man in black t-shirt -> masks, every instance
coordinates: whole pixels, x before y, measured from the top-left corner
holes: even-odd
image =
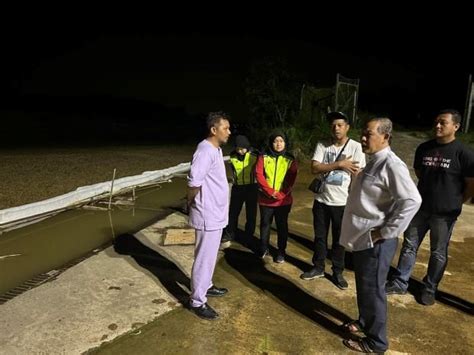
[[[426,233],[430,230],[430,247],[431,251],[427,273],[423,280],[424,287],[419,297],[419,303],[426,305],[432,305],[435,301],[435,293],[444,273],[447,264],[448,246],[454,225],[462,209],[462,204],[474,195],[474,153],[457,140],[455,135],[460,126],[461,116],[456,110],[442,110],[435,120],[435,139],[423,143],[416,149],[414,164],[415,173],[419,180],[418,188],[423,201],[419,211],[413,219],[404,234],[404,240],[397,267],[391,279],[386,285],[386,294],[406,294],[408,283],[416,258],[417,251]]]

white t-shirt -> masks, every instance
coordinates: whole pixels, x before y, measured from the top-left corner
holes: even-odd
[[[333,170],[328,174],[323,192],[315,195],[315,199],[319,202],[332,206],[345,206],[347,200],[349,187],[351,180],[351,175],[345,171],[341,170]],[[337,147],[331,143],[321,142],[317,144],[312,160],[316,161],[320,163],[329,164],[334,163],[336,158],[343,147],[343,145]],[[351,160],[359,162],[359,167],[361,168],[365,167],[365,155],[362,151],[362,148],[360,143],[352,139],[350,139],[338,160],[343,160],[347,157],[352,156]]]

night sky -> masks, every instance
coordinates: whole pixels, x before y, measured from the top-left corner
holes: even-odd
[[[381,17],[354,18],[337,16],[313,16],[264,17],[254,16],[247,20],[239,18],[233,20],[220,16],[201,18],[192,16],[171,18],[162,13],[156,17],[89,18],[78,16],[30,16],[2,25],[2,52],[0,75],[1,110],[38,109],[38,101],[43,102],[41,111],[48,111],[55,102],[61,102],[72,111],[88,110],[104,97],[111,107],[114,103],[131,101],[168,108],[193,116],[216,110],[228,111],[235,119],[248,118],[249,112],[243,100],[243,82],[253,62],[264,57],[273,56],[285,58],[291,71],[308,84],[325,87],[334,85],[337,72],[349,78],[360,78],[360,108],[378,114],[387,114],[400,124],[426,125],[437,110],[451,106],[463,112],[468,76],[474,69],[468,22],[456,17],[396,17],[391,20]],[[8,116],[2,113],[2,123],[8,126]]]

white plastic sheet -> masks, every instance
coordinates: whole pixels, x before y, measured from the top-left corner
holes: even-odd
[[[108,196],[122,193],[135,187],[141,187],[165,181],[173,177],[174,175],[187,173],[190,168],[190,162],[182,163],[173,167],[154,171],[148,171],[138,175],[116,179],[113,185],[113,191],[111,191],[111,181],[80,187],[71,192],[45,200],[11,208],[0,210],[0,232],[7,227],[21,222],[26,225],[25,221],[32,220],[38,221],[47,216],[53,215],[67,209],[73,208]],[[223,160],[229,160],[228,155]]]
[[[11,208],[0,210],[0,227],[6,226],[15,222],[25,220],[37,216],[41,216],[74,207],[74,206],[90,202],[102,196],[109,196],[111,192],[111,181],[80,187],[71,192],[45,200]],[[139,175],[121,178],[114,181],[112,195],[118,194],[135,187],[145,186],[169,179],[175,174],[186,173],[190,167],[190,163],[183,163],[170,168],[154,171],[145,172]]]

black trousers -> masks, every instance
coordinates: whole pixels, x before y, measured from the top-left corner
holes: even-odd
[[[291,204],[283,206],[273,207],[260,205],[260,252],[263,253],[269,248],[270,228],[274,216],[276,221],[278,240],[278,247],[279,253],[284,254],[286,249],[288,237],[288,216],[290,212],[291,208]]]
[[[333,273],[340,274],[343,272],[345,265],[344,266],[345,251],[344,247],[339,244],[342,220],[345,206],[330,206],[319,202],[315,200],[312,208],[313,216],[313,224],[315,236],[314,243],[314,254],[312,260],[315,267],[320,271],[324,271],[325,267],[325,261],[328,251],[328,247],[327,243],[328,239],[328,233],[330,224],[331,224],[332,234],[332,248],[331,256]]]
[[[238,227],[238,219],[244,203],[245,203],[246,218],[245,231],[245,235],[246,241],[251,241],[255,232],[257,209],[257,195],[258,193],[257,184],[250,184],[246,185],[232,185],[231,198],[229,210],[229,220],[227,228],[226,226],[226,231],[231,238],[235,239],[236,232]]]
[[[359,321],[367,337],[368,343],[373,350],[384,351],[388,349],[387,326],[387,300],[385,292],[385,285],[391,262],[397,249],[398,239],[394,238],[380,241],[374,244],[374,248],[353,252],[353,260],[355,275],[357,295],[357,301],[359,312]]]

